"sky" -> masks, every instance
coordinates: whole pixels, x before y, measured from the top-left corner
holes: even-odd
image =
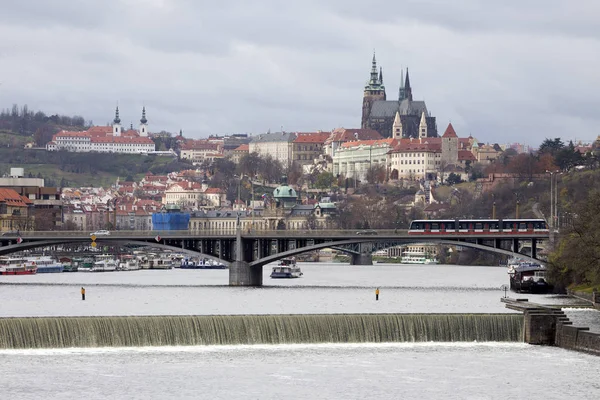
[[[485,143],[524,143],[536,147],[546,138],[592,141],[600,134],[600,28],[600,1],[594,0],[367,0],[51,0],[3,1],[0,22],[0,108],[9,108],[15,103],[50,114],[79,115],[99,126],[111,122],[118,103],[122,124],[138,126],[142,107],[146,107],[150,132],[183,130],[184,136],[196,138],[235,133],[257,134],[272,131],[310,131],[360,127],[363,88],[369,76],[373,51],[382,67],[388,100],[397,98],[402,68],[409,68],[414,100],[425,100],[441,135],[450,121],[461,138],[470,135]]]

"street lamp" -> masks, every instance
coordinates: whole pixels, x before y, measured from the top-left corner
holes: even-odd
[[[557,190],[557,176],[560,170],[550,171],[546,170],[545,172],[550,174],[550,215],[550,219],[549,224],[552,231],[554,230],[557,216],[558,215],[557,210],[557,197],[558,199]]]

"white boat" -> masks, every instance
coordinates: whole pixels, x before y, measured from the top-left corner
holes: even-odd
[[[182,269],[226,269],[227,266],[220,262],[213,260],[205,258],[201,260],[197,258],[183,258],[179,266]]]
[[[170,254],[163,254],[159,255],[154,253],[148,253],[140,257],[141,261],[140,265],[142,269],[171,269],[177,264],[171,258]]]
[[[140,268],[140,264],[138,259],[130,256],[129,256],[122,258],[117,267],[117,270],[122,271],[128,271],[139,270]]]
[[[297,266],[295,258],[291,257],[292,258],[285,258],[281,260],[278,266],[272,268],[272,272],[269,277],[276,279],[287,278],[300,278],[303,274],[300,267]]]
[[[436,258],[431,256],[430,252],[425,251],[424,246],[413,246],[415,247],[406,248],[402,250],[401,257],[401,264],[426,264],[428,265],[433,264],[438,264],[439,262]]]
[[[58,273],[63,272],[64,267],[62,263],[60,263],[51,257],[47,256],[36,256],[32,257],[26,257],[26,263],[31,266],[37,268],[37,273]]]
[[[6,256],[2,256],[0,259],[0,275],[25,275],[36,274],[37,268],[29,263],[23,258],[11,257]]]
[[[116,260],[110,255],[97,255],[96,260],[92,265],[91,272],[105,272],[116,271],[118,264]]]

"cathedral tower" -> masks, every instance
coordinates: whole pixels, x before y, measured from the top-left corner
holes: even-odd
[[[412,89],[410,85],[409,73],[407,67],[406,73],[406,77],[404,78],[403,72],[402,70],[401,80],[401,84],[399,90],[399,97],[398,101],[400,102],[406,99],[410,101],[413,101],[412,93]]]
[[[361,128],[367,128],[369,124],[367,124],[371,111],[374,102],[378,100],[386,100],[385,88],[383,82],[382,69],[380,69],[378,74],[376,58],[374,52],[372,62],[372,66],[369,80],[364,89],[362,111]]]
[[[399,112],[396,112],[396,113],[393,125],[393,138],[397,139],[401,139],[403,134],[403,129],[401,120]]]
[[[428,135],[428,130],[425,112],[423,111],[422,113],[420,122],[419,127],[419,138],[426,138]]]

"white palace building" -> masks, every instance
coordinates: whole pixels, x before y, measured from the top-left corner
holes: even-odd
[[[54,135],[52,139],[46,146],[47,151],[56,151],[63,150],[73,152],[96,152],[129,153],[137,154],[155,152],[155,142],[148,135],[147,121],[144,107],[142,111],[142,116],[138,130],[131,129],[127,130],[123,130],[119,116],[119,110],[117,106],[114,120],[112,126],[96,126],[92,127],[86,131],[73,132],[64,130]]]

